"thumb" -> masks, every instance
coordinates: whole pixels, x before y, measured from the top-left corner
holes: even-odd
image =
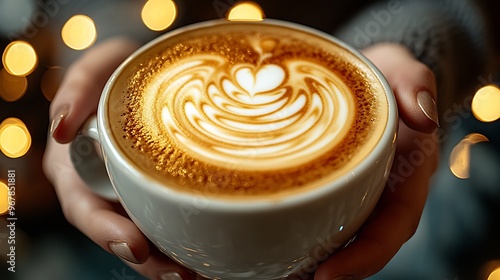
[[[135,42],[122,38],[114,38],[103,42],[90,49],[76,61],[71,65],[66,74],[50,107],[50,133],[55,140],[60,143],[67,143],[73,140],[77,133],[80,127],[90,115],[96,111],[98,102],[102,91],[108,79],[121,62],[131,54],[139,46]]]
[[[378,67],[385,77],[393,90],[398,105],[400,117],[405,123],[409,127],[420,132],[431,133],[439,126],[438,114],[436,102],[436,81],[433,72],[424,64],[418,61],[407,48],[398,44],[389,43],[385,44],[378,44],[363,50],[364,54]]]

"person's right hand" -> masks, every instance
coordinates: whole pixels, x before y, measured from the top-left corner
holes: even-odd
[[[69,158],[69,144],[75,137],[80,127],[90,115],[95,113],[103,87],[116,67],[138,47],[137,43],[121,38],[114,38],[106,41],[90,49],[69,68],[50,108],[51,122],[50,133],[43,161],[44,172],[54,186],[64,214],[67,220],[78,229],[105,250],[122,258],[130,266],[143,275],[151,279],[196,279],[195,275],[168,258],[153,246],[129,218],[120,204],[108,201],[94,194],[80,178]]]
[[[406,46],[393,43],[380,43],[363,50],[364,54],[377,66],[386,78],[394,93],[397,102],[400,119],[395,157],[386,187],[370,218],[366,221],[351,243],[336,252],[319,266],[314,277],[315,280],[348,279],[364,279],[380,271],[395,255],[406,241],[411,238],[417,229],[427,197],[431,178],[437,168],[439,157],[439,148],[436,131],[438,124],[438,114],[435,100],[437,96],[436,81],[434,74],[426,65],[417,60]]]

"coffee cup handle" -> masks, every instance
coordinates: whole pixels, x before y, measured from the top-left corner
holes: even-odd
[[[70,144],[70,158],[74,167],[84,182],[98,195],[106,199],[113,201],[117,201],[118,199],[107,173],[102,157],[100,155],[101,151],[97,125],[97,118],[95,115],[88,118],[84,124],[80,129],[77,136]]]

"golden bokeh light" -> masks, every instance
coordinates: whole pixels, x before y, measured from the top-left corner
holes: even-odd
[[[25,93],[28,85],[27,78],[23,76],[14,76],[9,73],[4,69],[0,69],[0,98],[8,102],[12,102],[16,101],[22,97]]]
[[[20,120],[16,118],[8,118],[3,121],[0,125],[0,151],[8,157],[13,158],[18,158],[26,154],[31,146],[31,136],[25,124]]]
[[[255,3],[251,2],[243,2],[234,6],[229,12],[228,16],[228,20],[233,21],[262,21],[264,17],[264,14],[260,6]]]
[[[495,269],[489,274],[489,275],[487,279],[488,280],[500,280],[500,267],[499,267]]]
[[[62,67],[56,66],[49,68],[44,74],[41,81],[41,90],[45,97],[48,101],[52,101],[62,81],[64,75],[64,71]]]
[[[479,120],[485,122],[492,122],[498,120],[500,117],[500,88],[494,85],[487,85],[478,90],[474,97],[471,105],[474,116]]]
[[[478,276],[477,279],[488,280],[500,280],[500,260],[491,260],[482,265],[482,266],[478,272]]]
[[[4,67],[9,74],[17,76],[25,76],[30,74],[35,69],[38,62],[37,54],[34,49],[29,43],[22,41],[14,41],[9,44],[5,49],[2,56],[2,60]]]
[[[474,144],[482,142],[488,142],[489,140],[484,135],[477,133],[473,133],[468,135],[461,141],[455,146],[451,153],[450,158],[450,170],[456,177],[461,179],[465,179],[469,178],[470,174],[470,147]]]
[[[177,15],[177,8],[173,0],[149,0],[144,4],[141,14],[142,20],[147,27],[152,30],[157,31],[161,31],[167,29],[174,21]]]
[[[93,45],[97,38],[97,31],[93,20],[87,16],[83,15],[75,15],[68,20],[64,25],[61,32],[62,39],[67,46],[75,50],[83,50]]]
[[[7,213],[9,205],[9,199],[8,188],[7,184],[4,183],[6,182],[0,181],[0,215]]]

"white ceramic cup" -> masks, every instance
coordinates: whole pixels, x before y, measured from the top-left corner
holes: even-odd
[[[290,23],[273,20],[265,20],[257,24],[279,25],[301,30],[323,37],[353,53],[371,68],[382,84],[387,95],[389,112],[385,131],[373,150],[366,158],[346,174],[325,185],[294,195],[287,196],[278,201],[265,199],[245,201],[236,201],[180,192],[166,186],[136,168],[118,147],[109,127],[108,100],[111,91],[126,85],[124,72],[131,71],[129,65],[137,58],[159,43],[175,35],[202,27],[233,24],[224,20],[216,20],[184,27],[166,34],[145,45],[133,54],[116,70],[107,83],[100,100],[97,115],[90,118],[82,128],[81,133],[72,144],[71,155],[75,167],[82,177],[95,191],[108,198],[117,197],[138,228],[164,253],[186,267],[206,277],[221,279],[279,279],[292,274],[298,277],[314,271],[319,263],[352,238],[373,210],[384,188],[394,155],[398,118],[395,100],[391,90],[382,74],[359,52],[333,37],[310,28]],[[105,169],[100,157],[89,140],[98,142],[105,165]]]

